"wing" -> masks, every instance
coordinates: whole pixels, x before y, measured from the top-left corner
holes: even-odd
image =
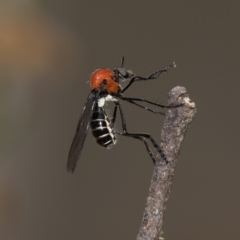
[[[93,94],[95,93],[91,92],[88,97],[85,104],[83,109],[82,114],[78,123],[74,138],[69,152],[67,163],[67,172],[71,171],[73,173],[74,170],[76,166],[77,162],[80,157],[81,153],[84,143],[89,127],[91,121],[94,108],[98,94]]]

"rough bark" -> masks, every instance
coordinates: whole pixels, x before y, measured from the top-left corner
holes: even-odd
[[[180,151],[181,144],[186,134],[187,130],[195,115],[196,111],[195,103],[189,99],[186,89],[183,87],[175,87],[168,93],[168,104],[173,106],[184,102],[184,106],[169,109],[167,112],[161,134],[161,140],[160,145],[169,162],[167,165],[159,155],[154,170],[150,186],[149,192],[141,226],[136,240],[159,240],[161,234],[163,223],[163,218],[167,200],[169,199],[170,187],[172,183],[176,164]]]

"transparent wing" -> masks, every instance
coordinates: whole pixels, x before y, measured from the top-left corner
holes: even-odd
[[[77,127],[72,144],[69,153],[67,163],[67,172],[71,171],[73,173],[74,170],[76,166],[77,162],[80,157],[85,140],[89,127],[91,121],[94,108],[98,94],[95,94],[91,92],[88,97],[86,101],[79,121]]]

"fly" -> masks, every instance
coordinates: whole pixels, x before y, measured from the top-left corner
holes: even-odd
[[[90,85],[92,89],[85,103],[74,137],[69,153],[67,163],[67,170],[73,172],[80,157],[87,133],[90,125],[94,137],[99,145],[106,148],[109,148],[116,144],[116,135],[131,137],[139,140],[143,142],[154,164],[156,161],[147,141],[149,139],[153,146],[162,157],[166,163],[169,163],[163,151],[151,136],[151,135],[143,133],[128,133],[126,122],[119,99],[128,102],[151,112],[161,114],[161,112],[148,108],[138,103],[139,102],[143,102],[164,108],[173,108],[181,106],[183,105],[163,105],[152,102],[142,98],[124,97],[123,94],[135,81],[144,81],[158,78],[162,73],[167,72],[168,68],[176,67],[175,63],[169,65],[163,69],[158,70],[146,77],[137,76],[130,71],[125,69],[123,66],[124,62],[124,56],[122,59],[121,66],[112,70],[105,68],[95,70],[91,76],[90,81]],[[110,121],[103,108],[106,101],[112,101],[115,105],[113,116]],[[119,110],[122,122],[122,132],[115,131],[114,126],[117,110]],[[122,89],[119,82],[125,79],[130,79],[129,83]]]

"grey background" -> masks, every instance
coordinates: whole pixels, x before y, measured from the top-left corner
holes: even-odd
[[[164,230],[165,239],[219,239],[238,239],[240,235],[239,220],[240,208],[239,175],[239,69],[240,35],[239,28],[240,18],[239,11],[240,1],[165,1],[161,0],[139,1],[53,1],[18,1],[1,1],[0,8],[0,147],[0,238],[6,240],[99,239],[135,239],[140,225],[153,169],[151,161],[142,143],[134,140],[119,137],[117,145],[110,150],[103,149],[97,145],[91,135],[88,135],[78,167],[73,175],[67,173],[65,167],[67,156],[79,116],[90,89],[87,82],[92,71],[102,67],[114,68],[119,66],[121,55],[126,57],[125,67],[142,76],[146,76],[155,70],[176,61],[177,67],[154,81],[134,84],[125,95],[145,98],[162,103],[166,103],[166,95],[175,85],[186,86],[191,98],[197,105],[198,113],[188,132],[183,144],[173,183],[165,217]],[[124,103],[123,106],[129,129],[133,132],[149,132],[158,142],[163,118]],[[107,107],[111,113],[112,107],[110,103]],[[121,130],[120,121],[115,125]]]

